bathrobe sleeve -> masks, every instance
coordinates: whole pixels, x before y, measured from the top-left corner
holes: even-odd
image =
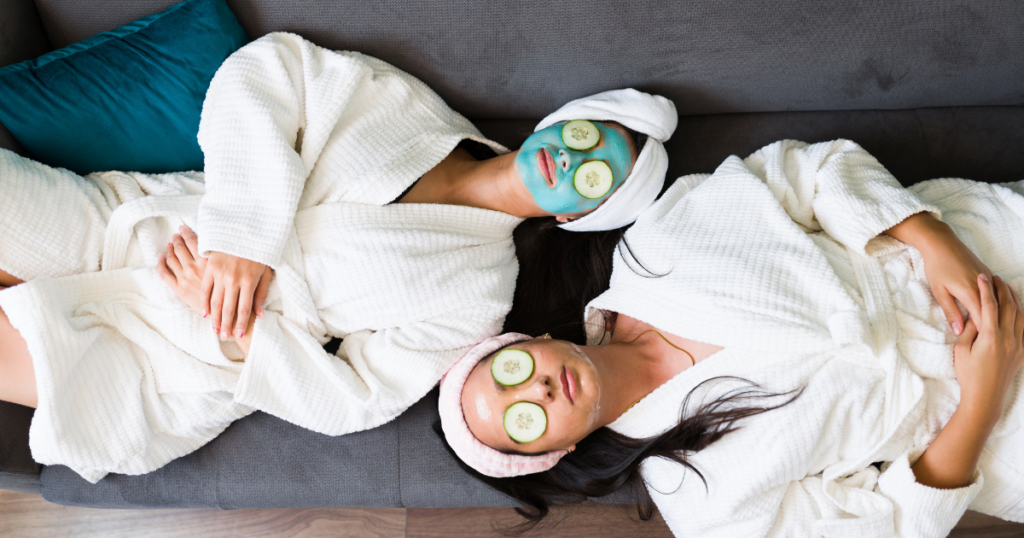
[[[728,537],[741,536],[789,537],[794,536],[823,536],[833,538],[938,538],[947,536],[981,489],[983,481],[980,471],[976,471],[971,484],[962,488],[945,490],[928,487],[917,482],[911,469],[907,453],[881,471],[872,466],[836,480],[825,480],[821,473],[788,482],[772,483],[732,483],[725,486],[730,491],[705,490],[702,482],[691,473],[682,478],[682,484],[676,489],[666,478],[680,475],[678,470],[669,470],[670,463],[663,461],[645,463],[644,477],[662,475],[649,489],[662,515],[676,536]]]
[[[931,212],[938,218],[941,214],[938,208],[925,202],[914,193],[904,188],[875,158],[854,142],[841,140],[810,145],[792,140],[783,140],[765,147],[743,160],[744,164],[765,182],[792,219],[808,231],[823,230],[846,247],[864,254],[868,241],[910,216],[925,211]]]
[[[889,464],[880,477],[876,490],[893,502],[894,510],[894,521],[898,536],[944,536],[948,535],[985,484],[981,469],[976,470],[969,485],[961,488],[953,489],[939,489],[920,484],[911,470],[911,460],[916,461],[924,451],[919,449],[905,454]],[[923,530],[933,534],[922,534]]]
[[[282,254],[304,185],[333,129],[349,106],[361,79],[371,75],[372,69],[355,58],[328,51],[292,34],[272,33],[251,43],[230,56],[215,74],[204,103],[198,137],[205,156],[206,191],[198,211],[199,249],[203,253],[218,251],[276,267],[281,261]]]
[[[263,319],[257,319],[247,363],[235,392],[235,401],[258,409],[305,428],[328,435],[340,435],[376,427],[392,420],[431,390],[455,361],[475,343],[498,332],[508,306],[493,304],[467,308],[459,312],[447,312],[430,319],[376,331],[364,330],[346,336],[336,356],[328,354],[305,329],[269,311]]]
[[[336,356],[325,352],[305,317],[293,314],[283,301],[280,309],[272,298],[263,319],[257,318],[248,355],[235,394],[235,400],[311,430],[336,436],[385,424],[424,396],[463,353],[483,339],[500,333],[505,316],[511,308],[518,268],[511,232],[522,219],[494,211],[441,204],[398,204],[383,206],[353,203],[322,204],[299,212],[295,223],[302,242],[304,277],[315,311],[328,335],[344,338]],[[299,284],[284,285],[281,298],[298,295]]]

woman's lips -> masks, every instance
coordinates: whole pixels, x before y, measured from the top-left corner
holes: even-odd
[[[567,367],[564,367],[561,375],[562,391],[572,404],[575,404],[576,393],[575,380],[571,372]]]
[[[556,183],[554,178],[555,174],[555,167],[553,159],[547,149],[541,148],[537,153],[538,166],[543,176],[549,187],[554,187]]]

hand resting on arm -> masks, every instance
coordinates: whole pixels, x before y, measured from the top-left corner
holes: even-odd
[[[954,366],[961,393],[959,405],[953,415],[934,440],[912,467],[918,482],[932,487],[945,489],[958,488],[970,484],[983,447],[993,428],[1002,415],[1005,396],[1024,359],[1024,314],[1020,299],[1013,290],[996,276],[992,286],[988,277],[979,275],[977,281],[981,304],[980,315],[968,321],[954,348]]]
[[[213,251],[206,259],[206,270],[203,276],[202,287],[204,309],[200,311],[205,315],[210,314],[214,331],[219,333],[221,341],[226,341],[230,336],[241,337],[247,330],[254,305],[257,315],[262,315],[262,303],[266,296],[273,272],[264,264],[224,253]]]
[[[181,234],[175,234],[172,241],[168,245],[166,254],[161,257],[157,267],[159,273],[164,282],[191,308],[205,317],[209,314],[209,298],[207,285],[213,256],[204,258],[198,254],[198,237],[188,226],[181,226]],[[233,336],[242,350],[247,356],[253,327],[255,320],[249,312],[240,310],[237,322],[245,324],[228,336],[225,327],[214,318],[215,331],[219,326],[222,341]],[[262,316],[262,305],[266,298],[273,272],[261,264],[257,264],[266,269],[256,288],[254,296],[250,295],[249,309],[253,303],[257,306],[257,315]]]
[[[957,299],[963,304],[971,318],[977,319],[983,307],[976,280],[982,273],[991,279],[992,273],[967,246],[962,243],[949,226],[927,213],[916,213],[889,229],[885,233],[919,250],[924,261],[926,275],[933,294],[943,311],[955,334],[960,336],[964,328],[964,318],[956,304]]]

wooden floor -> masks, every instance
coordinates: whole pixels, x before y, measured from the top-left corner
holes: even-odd
[[[283,537],[464,538],[501,537],[500,528],[515,524],[519,517],[510,509],[471,508],[453,509],[362,509],[342,508],[320,509],[273,509],[225,511],[193,509],[177,510],[113,510],[67,507],[51,504],[36,495],[0,491],[0,538],[66,537],[95,538],[243,537],[248,538]],[[552,536],[571,538],[659,538],[672,536],[661,517],[649,522],[636,522],[627,507],[586,503],[582,505],[556,507],[551,518],[558,524],[548,524],[522,536],[527,537]],[[1011,524],[969,511],[951,535],[960,538],[995,538],[1024,537],[1024,525]]]

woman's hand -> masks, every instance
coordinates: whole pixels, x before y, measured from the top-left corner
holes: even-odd
[[[961,390],[960,403],[951,417],[928,448],[911,467],[919,483],[937,488],[960,488],[970,484],[985,443],[1002,414],[1006,393],[1024,361],[1024,310],[1019,297],[1001,279],[995,278],[994,291],[986,275],[978,275],[977,284],[981,304],[980,315],[968,321],[954,348],[955,373]]]
[[[202,281],[204,316],[209,312],[214,330],[220,334],[222,342],[233,336],[240,338],[244,335],[249,324],[254,305],[256,314],[262,318],[263,312],[262,307],[267,295],[273,272],[269,267],[260,263],[219,252],[211,252],[207,259],[207,268]]]
[[[977,276],[982,274],[992,278],[992,273],[971,250],[966,247],[953,232],[950,227],[927,213],[917,213],[885,232],[901,241],[918,249],[922,255],[926,275],[933,294],[943,311],[954,333],[960,336],[964,327],[964,318],[956,303],[957,299],[967,309],[971,318],[975,318],[980,314],[981,300],[976,283]]]
[[[198,255],[198,244],[196,235],[188,228],[183,226],[179,229],[183,235],[177,234],[172,237],[172,242],[168,244],[166,253],[160,257],[157,267],[158,272],[163,281],[173,290],[180,299],[196,312],[207,316],[203,300],[202,285],[207,263],[206,259]]]
[[[1014,291],[997,276],[992,286],[985,275],[980,275],[977,280],[981,304],[981,316],[968,321],[954,348],[954,366],[961,393],[961,404],[992,413],[993,423],[1001,416],[1003,401],[1013,379],[1024,361],[1024,313],[1020,299]]]
[[[165,256],[161,256],[158,268],[161,277],[187,305],[205,317],[215,312],[212,321],[214,331],[219,333],[221,341],[225,341],[232,336],[239,338],[245,334],[250,326],[252,304],[257,305],[257,315],[263,316],[262,305],[266,298],[273,272],[264,265],[221,253],[214,253],[207,259],[198,254],[198,237],[189,227],[182,226],[169,245]],[[223,271],[256,265],[264,270],[259,276],[244,278],[235,278],[230,281],[240,284],[235,287],[232,304],[226,304],[224,290],[232,290],[230,286],[215,287],[216,281],[211,275],[215,255],[223,262],[226,258],[228,263],[220,265]],[[241,286],[241,282],[257,282],[256,286]],[[211,291],[217,302],[211,306]],[[232,260],[245,262],[240,264],[231,264]],[[237,308],[237,321],[235,314]]]

